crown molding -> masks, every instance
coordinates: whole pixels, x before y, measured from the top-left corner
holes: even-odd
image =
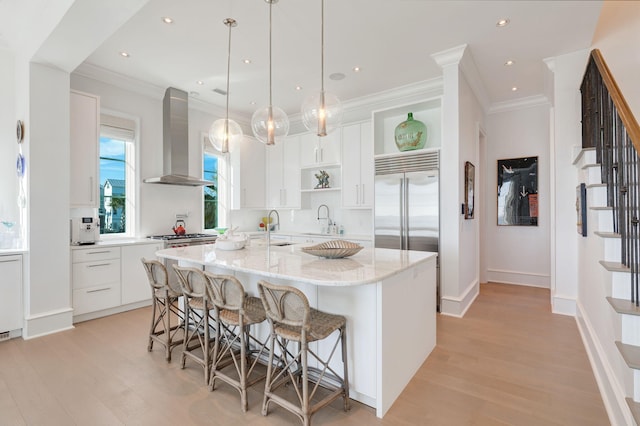
[[[132,78],[128,76],[105,69],[86,62],[79,65],[72,73],[81,76],[92,79],[124,89],[150,97],[150,98],[162,100],[167,87],[160,87],[147,82]]]
[[[491,105],[488,111],[488,114],[493,114],[522,109],[546,105],[550,107],[551,103],[547,97],[543,95],[536,95],[534,96],[526,97],[508,101],[495,103]]]
[[[463,44],[443,51],[441,51],[430,55],[441,68],[454,65],[458,65],[462,59],[466,49],[468,48],[467,44]]]

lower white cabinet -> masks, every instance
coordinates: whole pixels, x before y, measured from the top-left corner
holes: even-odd
[[[72,252],[72,279],[74,316],[115,307],[120,305],[121,301],[120,268],[120,247],[101,248],[97,247],[89,249],[77,249]]]
[[[118,246],[97,246],[90,248],[73,248],[72,253],[72,283],[74,316],[94,313],[110,309],[109,313],[131,309],[128,305],[138,303],[134,307],[139,307],[143,303],[151,299],[151,293],[147,277],[140,259],[156,259],[155,252],[163,247],[163,243],[143,244],[130,244]],[[102,316],[98,314],[92,317]]]
[[[126,304],[138,302],[151,299],[151,292],[149,282],[143,266],[140,259],[144,257],[146,260],[156,259],[155,252],[164,248],[164,243],[152,244],[125,246],[121,246],[121,260],[122,304]]]
[[[22,290],[22,255],[7,255],[5,256],[0,256],[0,292],[0,333],[21,329],[23,325]]]

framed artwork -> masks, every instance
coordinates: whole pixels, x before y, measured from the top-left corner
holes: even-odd
[[[464,212],[464,219],[473,219],[474,215],[474,198],[475,172],[475,168],[473,164],[467,161],[465,164],[465,189]]]
[[[537,175],[538,157],[524,157],[520,158],[497,160],[497,224],[511,226],[538,226],[538,182]]]
[[[582,183],[576,187],[576,202],[577,224],[577,232],[584,237],[588,236],[587,235],[587,217],[586,194],[586,183]]]

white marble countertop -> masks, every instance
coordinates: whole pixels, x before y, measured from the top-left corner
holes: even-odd
[[[288,246],[279,246],[263,247],[251,245],[240,250],[230,251],[215,249],[215,245],[201,245],[164,249],[155,253],[159,257],[205,265],[215,266],[235,271],[253,273],[261,276],[299,281],[321,286],[350,286],[377,282],[404,270],[435,257],[437,253],[375,248],[365,248],[353,256],[342,259],[324,259],[302,252],[300,248],[309,244],[295,244]]]
[[[315,237],[332,239],[353,240],[372,241],[372,237],[370,235],[358,234],[334,234],[310,233],[280,230],[282,231],[272,231],[270,236],[304,237]],[[253,238],[266,237],[266,231],[248,231],[250,232],[243,232]]]
[[[124,245],[137,245],[154,244],[163,243],[163,240],[155,240],[147,238],[119,238],[115,239],[98,240],[95,244],[74,245],[70,245],[71,249],[75,250],[80,249],[89,249],[93,247],[123,246]]]
[[[9,248],[5,248],[7,249],[0,249],[0,256],[7,255],[15,255],[28,253],[28,249]]]

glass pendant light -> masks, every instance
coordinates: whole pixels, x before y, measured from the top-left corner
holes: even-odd
[[[324,0],[321,0],[321,88],[320,92],[309,96],[304,100],[301,108],[302,120],[306,128],[311,131],[316,131],[318,136],[323,137],[340,126],[342,120],[343,108],[340,101],[335,95],[325,92],[324,87]]]
[[[278,2],[278,0],[265,0],[269,5],[269,106],[259,109],[253,114],[251,121],[252,129],[255,137],[259,140],[267,145],[273,145],[282,138],[286,137],[289,131],[289,120],[285,112],[279,108],[272,105],[272,39],[271,35],[272,31],[272,8],[273,4]]]
[[[237,21],[232,18],[227,18],[222,22],[229,28],[228,45],[228,57],[227,70],[226,93],[226,115],[224,119],[219,119],[214,122],[210,128],[209,133],[209,140],[215,149],[222,153],[227,153],[229,150],[229,145],[243,136],[242,130],[238,123],[229,119],[229,90],[231,46],[231,28],[237,26]]]

